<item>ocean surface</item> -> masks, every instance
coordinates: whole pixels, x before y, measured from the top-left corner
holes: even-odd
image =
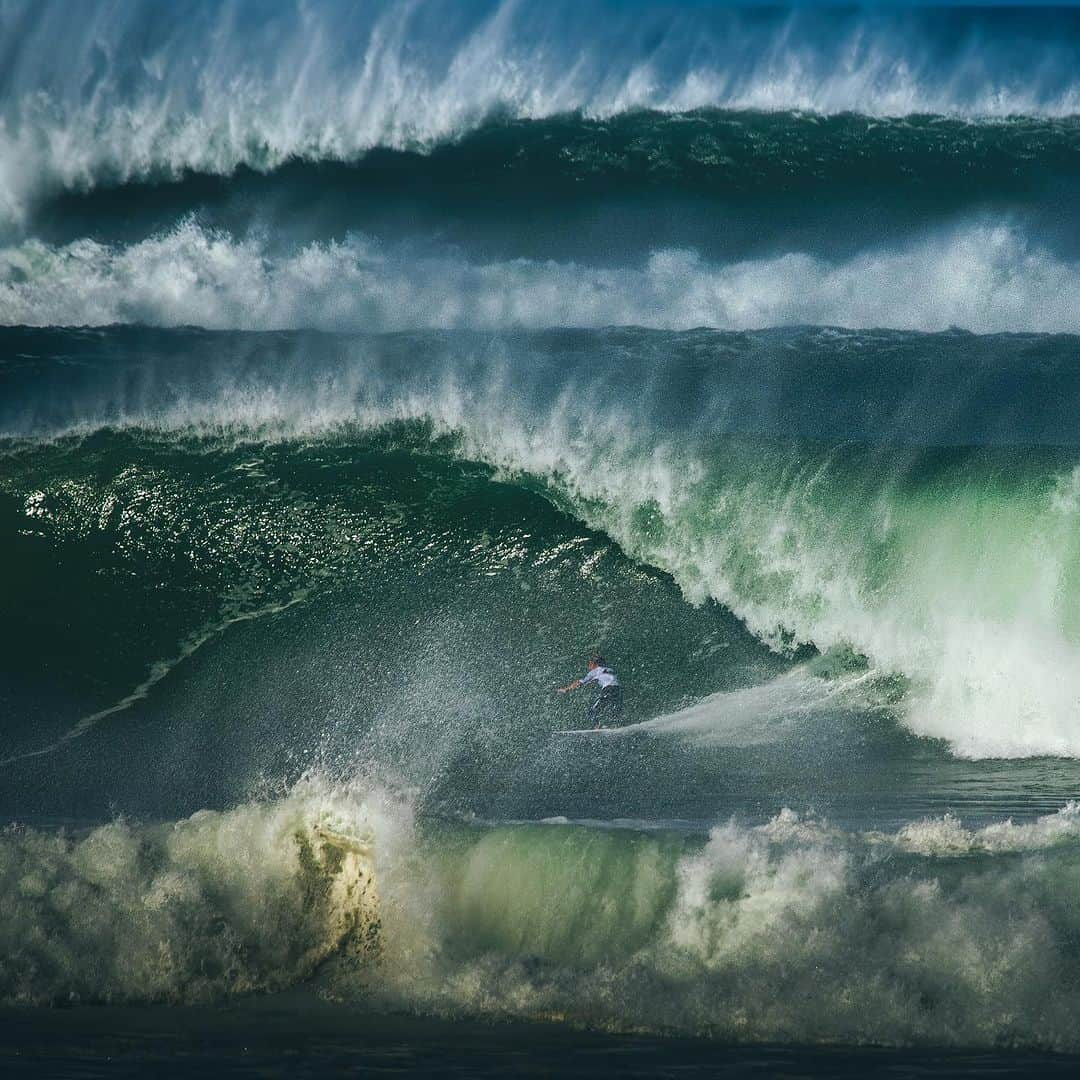
[[[920,1076],[1075,1075],[1080,1042],[1080,12],[1064,8],[727,8],[699,2],[0,2],[0,1060],[10,1076],[394,1074]],[[620,726],[582,735],[587,694],[556,695],[598,647],[621,678],[627,707]]]

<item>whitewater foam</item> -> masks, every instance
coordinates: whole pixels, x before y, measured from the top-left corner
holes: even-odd
[[[612,1030],[671,1031],[729,1039],[983,1046],[1018,1045],[1076,1049],[1076,996],[1067,957],[1077,917],[1070,899],[1080,868],[1076,805],[1020,826],[1009,820],[970,830],[951,817],[912,823],[894,833],[852,833],[786,809],[761,826],[722,823],[702,838],[681,831],[596,827],[575,823],[458,825],[414,820],[410,800],[364,783],[311,775],[283,795],[158,826],[117,821],[77,835],[14,827],[0,834],[0,895],[6,910],[0,996],[6,1003],[194,1001],[312,983],[330,996],[445,1015],[562,1020]]]
[[[1044,850],[1073,843],[1080,837],[1080,804],[1072,800],[1054,814],[1042,817],[1033,822],[1016,824],[1011,819],[975,829],[965,827],[962,822],[952,815],[910,823],[893,835],[869,834],[870,840],[888,842],[903,850],[927,856],[954,856],[984,853],[1017,853]]]
[[[227,994],[278,989],[307,979],[332,955],[376,959],[379,916],[372,843],[380,816],[376,800],[365,802],[352,791],[309,779],[282,800],[245,804],[225,812],[202,811],[185,820],[153,826],[118,820],[82,833],[47,832],[13,825],[0,834],[0,892],[5,900],[0,997],[7,1004],[212,1000]]]
[[[569,825],[494,827],[454,845],[452,857],[427,851],[426,876],[441,883],[427,895],[424,929],[424,966],[388,964],[380,992],[441,1013],[560,1019],[616,1030],[667,1030],[744,1041],[836,1040],[850,1043],[1073,1046],[1073,991],[1060,947],[1075,919],[1061,890],[1077,873],[1075,833],[1066,838],[1054,814],[1029,827],[1030,850],[1016,833],[1014,847],[966,852],[962,860],[942,844],[918,854],[905,833],[883,839],[850,834],[787,810],[762,827],[717,826],[704,845],[685,839]],[[1059,838],[1048,848],[1041,833]],[[1076,817],[1068,806],[1059,817]]]
[[[1012,331],[1080,332],[1080,266],[1033,244],[1021,229],[1000,225],[974,225],[900,247],[872,250],[835,263],[804,252],[722,265],[711,264],[692,250],[655,250],[642,266],[617,268],[524,259],[472,264],[454,253],[419,255],[387,248],[362,237],[307,246],[291,254],[272,255],[259,239],[238,240],[188,219],[169,231],[123,247],[85,239],[57,247],[34,239],[0,251],[0,324],[94,326],[122,323],[255,330],[303,328],[381,332],[422,328],[491,329],[629,325],[678,330],[704,326],[732,329],[803,325],[938,330],[959,327],[980,333]]]

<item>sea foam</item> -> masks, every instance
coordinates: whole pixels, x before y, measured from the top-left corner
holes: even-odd
[[[762,825],[719,824],[705,838],[566,824],[414,827],[407,800],[311,776],[283,797],[151,827],[116,821],[79,837],[13,828],[0,835],[0,896],[8,913],[0,996],[7,1003],[198,1001],[316,981],[324,993],[369,1005],[502,1019],[558,1019],[609,1030],[674,1032],[747,1042],[834,1040],[855,1044],[1077,1048],[1068,943],[1077,930],[1072,896],[1079,872],[1075,806],[1022,827],[1005,822],[968,833],[968,844],[953,842],[961,827],[946,822],[923,822],[894,834],[856,834],[786,810]]]
[[[991,224],[969,225],[929,238],[832,261],[801,251],[719,265],[688,249],[656,250],[638,265],[617,268],[523,258],[483,262],[469,261],[453,251],[416,255],[357,236],[338,242],[313,243],[287,254],[271,253],[259,238],[237,239],[188,219],[169,231],[128,245],[107,245],[87,238],[57,247],[34,239],[0,250],[0,324],[95,326],[123,323],[227,329],[291,329],[386,331],[426,328],[496,329],[627,325],[671,329],[702,327],[733,329],[801,325],[936,330],[958,327],[980,333],[1012,331],[1080,332],[1080,265],[1038,246],[1018,227]]]

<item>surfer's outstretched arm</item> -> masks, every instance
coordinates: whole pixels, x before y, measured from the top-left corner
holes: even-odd
[[[582,679],[577,679],[566,686],[557,688],[556,692],[560,693],[564,693],[575,690],[580,687],[582,683]]]

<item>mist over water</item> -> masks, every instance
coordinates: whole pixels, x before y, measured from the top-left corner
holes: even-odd
[[[430,335],[373,338],[267,337],[257,342],[189,332],[183,339],[109,331],[80,337],[22,333],[22,359],[13,373],[8,434],[52,435],[120,426],[157,432],[166,466],[194,440],[265,442],[312,440],[362,449],[388,425],[420,424],[406,443],[443,461],[470,460],[493,466],[502,482],[544,492],[556,505],[615,540],[629,556],[670,573],[689,602],[720,601],[772,650],[850,648],[885,672],[911,679],[904,722],[918,733],[943,738],[964,756],[1076,755],[1072,718],[1075,629],[1070,596],[1077,565],[1072,523],[1076,508],[1075,421],[1060,392],[1075,381],[1072,338],[798,332],[745,335],[622,332],[526,335],[498,340]],[[41,452],[14,442],[8,470],[31,465],[11,491],[28,515],[45,524],[70,501],[56,488],[79,458],[78,443],[48,449],[62,472],[51,485],[38,486]],[[76,370],[57,386],[47,353],[34,363],[26,349],[63,345]],[[100,482],[71,508],[86,518],[113,501]],[[318,581],[300,562],[274,603]],[[889,371],[871,372],[866,354],[888,358]],[[964,388],[964,401],[941,396],[945,386]],[[248,535],[245,510],[227,510]],[[1033,360],[1043,368],[1038,382],[1028,375]],[[172,499],[202,499],[197,489]],[[1025,379],[1027,400],[1013,396]],[[148,362],[146,348],[166,348]],[[104,364],[98,350],[115,345]],[[187,513],[211,514],[196,503]]]
[[[1078,18],[1070,9],[724,9],[700,4],[340,3],[33,4],[0,0],[0,813],[0,1006],[195,1006],[259,993],[440,1018],[455,1026],[500,1019],[751,1044],[980,1048],[1076,1052],[1077,791],[1080,786],[1080,323]],[[583,735],[585,693],[556,696],[596,648],[620,674],[627,706],[619,726]]]
[[[257,3],[191,3],[181,19],[163,19],[151,8],[134,3],[84,8],[73,15],[65,5],[32,5],[9,0],[1,14],[7,45],[4,81],[6,158],[4,199],[9,213],[19,217],[40,187],[71,187],[192,171],[228,174],[242,164],[268,169],[294,157],[348,161],[374,146],[425,147],[459,136],[494,116],[536,118],[577,111],[602,118],[646,108],[677,112],[709,107],[901,116],[924,114],[970,117],[1071,116],[1077,109],[1075,18],[1069,11],[1043,11],[1036,16],[1010,11],[711,10],[703,5],[528,5],[517,2],[369,6],[280,4],[269,18]]]

